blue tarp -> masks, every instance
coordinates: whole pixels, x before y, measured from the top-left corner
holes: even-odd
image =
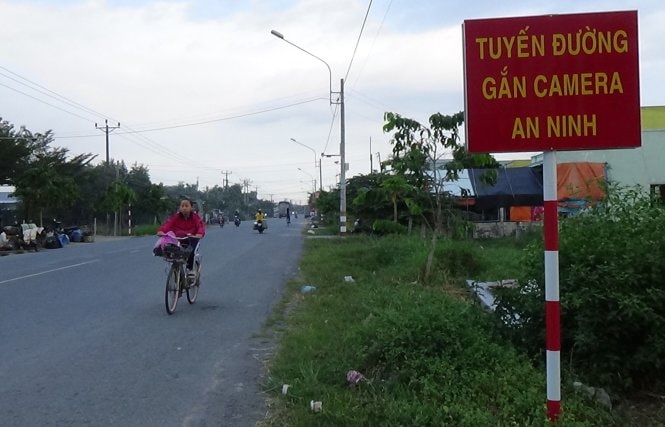
[[[537,171],[529,167],[519,167],[515,168],[500,168],[496,170],[497,176],[496,183],[492,185],[486,184],[482,182],[482,177],[488,171],[481,169],[469,169],[469,176],[475,195],[475,206],[479,208],[489,208],[519,206],[539,206],[543,204],[543,192],[542,175]]]

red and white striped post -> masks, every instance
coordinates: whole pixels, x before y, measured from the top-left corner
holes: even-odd
[[[128,214],[128,233],[131,237],[132,231],[132,226],[131,207],[131,203],[129,203]]]
[[[559,267],[559,253],[557,180],[556,151],[545,151],[543,162],[544,228],[545,293],[546,345],[546,373],[547,395],[547,416],[552,421],[556,421],[561,412],[560,335]]]

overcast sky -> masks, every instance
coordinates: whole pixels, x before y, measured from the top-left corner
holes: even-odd
[[[104,133],[94,128],[96,122],[122,125],[110,135],[110,158],[147,165],[153,181],[169,185],[199,181],[200,187],[222,185],[222,171],[229,171],[230,184],[249,179],[261,198],[304,200],[320,170],[314,164],[322,153],[339,154],[340,133],[339,111],[329,104],[330,74],[323,63],[270,34],[273,29],[282,33],[286,39],[328,62],[331,69],[333,91],[339,91],[341,78],[345,78],[346,153],[350,176],[370,172],[370,139],[375,167],[390,154],[390,135],[382,133],[383,113],[389,110],[425,123],[432,113],[450,114],[463,110],[462,23],[465,19],[624,10],[639,10],[641,105],[665,105],[665,4],[662,0],[490,1],[374,0],[354,57],[353,53],[370,0],[87,0],[0,0],[0,117],[35,132],[55,131],[55,145],[68,148],[72,154],[94,153],[98,163],[105,159]],[[322,159],[323,187],[334,186],[339,169],[334,157]],[[290,141],[292,137],[313,150]]]

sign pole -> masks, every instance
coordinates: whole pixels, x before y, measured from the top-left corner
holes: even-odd
[[[558,224],[557,173],[556,151],[545,151],[543,163],[544,234],[545,288],[546,348],[547,415],[551,421],[556,421],[561,411],[560,338],[560,311],[559,288],[559,247]]]

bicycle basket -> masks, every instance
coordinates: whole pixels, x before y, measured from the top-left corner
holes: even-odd
[[[186,259],[187,255],[188,255],[184,249],[179,246],[172,244],[165,244],[162,249],[163,257],[167,260],[173,261],[177,260],[181,260]]]

